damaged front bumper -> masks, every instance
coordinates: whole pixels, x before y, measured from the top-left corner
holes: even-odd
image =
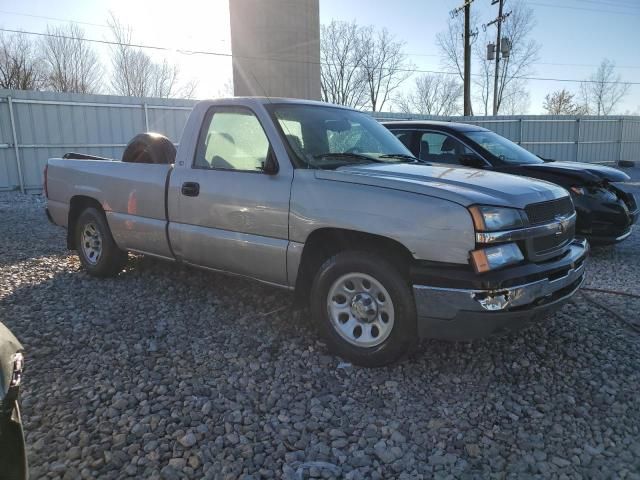
[[[637,221],[640,214],[638,202],[633,193],[626,190],[624,184],[611,184],[599,190],[611,194],[611,198],[602,198],[594,194],[580,195],[571,195],[578,215],[575,233],[587,237],[592,244],[611,244],[619,242],[630,236],[633,226]]]
[[[414,284],[413,290],[418,314],[418,329],[421,337],[430,338],[467,339],[482,337],[504,330],[517,330],[533,320],[546,317],[558,309],[577,291],[584,279],[584,260],[589,249],[586,240],[576,240],[561,258],[539,264],[523,265],[494,273],[483,279],[482,274],[475,279],[467,279],[460,271],[450,275],[442,275],[447,285]],[[423,278],[429,277],[423,272]]]

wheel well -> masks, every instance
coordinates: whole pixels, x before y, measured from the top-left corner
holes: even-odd
[[[330,257],[342,251],[351,250],[367,251],[379,255],[398,266],[400,273],[408,277],[409,267],[413,259],[411,252],[398,241],[378,235],[345,229],[329,228],[322,228],[311,233],[305,243],[297,275],[295,291],[297,302],[307,302],[314,276],[322,264]]]
[[[67,226],[67,248],[71,250],[76,250],[74,231],[75,232],[76,223],[80,215],[86,208],[93,207],[103,212],[104,211],[101,204],[94,198],[79,195],[71,198]]]

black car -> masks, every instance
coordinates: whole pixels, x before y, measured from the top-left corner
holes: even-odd
[[[631,178],[617,169],[601,165],[573,162],[560,162],[540,158],[511,141],[489,130],[469,124],[431,121],[383,122],[383,124],[391,131],[422,161],[466,166],[545,180],[562,186],[570,192],[578,215],[575,232],[595,244],[609,244],[621,241],[628,237],[639,214],[638,205],[633,194],[626,189],[624,183]]]
[[[4,325],[0,322],[0,478],[10,480],[26,480],[28,476],[27,461],[25,443],[19,405],[19,388],[22,375],[23,363],[22,345]]]

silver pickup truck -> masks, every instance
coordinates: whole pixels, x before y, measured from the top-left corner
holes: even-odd
[[[126,149],[122,161],[105,161],[77,153],[49,160],[45,173],[48,215],[55,224],[67,227],[68,248],[77,250],[83,267],[94,276],[113,276],[123,268],[129,251],[251,278],[291,290],[308,305],[329,346],[339,355],[361,365],[376,366],[394,362],[404,355],[423,337],[466,339],[520,327],[533,319],[547,316],[575,293],[583,279],[587,242],[574,239],[575,211],[567,191],[550,183],[475,169],[423,163],[415,158],[394,135],[369,116],[356,110],[315,102],[285,99],[234,98],[197,103],[186,125],[177,151],[166,138],[152,134],[138,134]]]

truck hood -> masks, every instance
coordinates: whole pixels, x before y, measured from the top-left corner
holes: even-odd
[[[546,201],[569,195],[563,188],[547,182],[494,172],[463,167],[403,163],[401,164],[371,164],[341,167],[335,170],[317,170],[315,174],[318,179],[395,189],[444,199],[466,206],[478,204],[523,208],[528,204]]]
[[[524,174],[539,178],[552,180],[552,178],[565,177],[569,183],[580,184],[602,183],[603,181],[614,182],[622,182],[627,181],[631,178],[623,172],[614,168],[606,166],[579,162],[548,162],[541,164],[519,165],[519,167]]]

